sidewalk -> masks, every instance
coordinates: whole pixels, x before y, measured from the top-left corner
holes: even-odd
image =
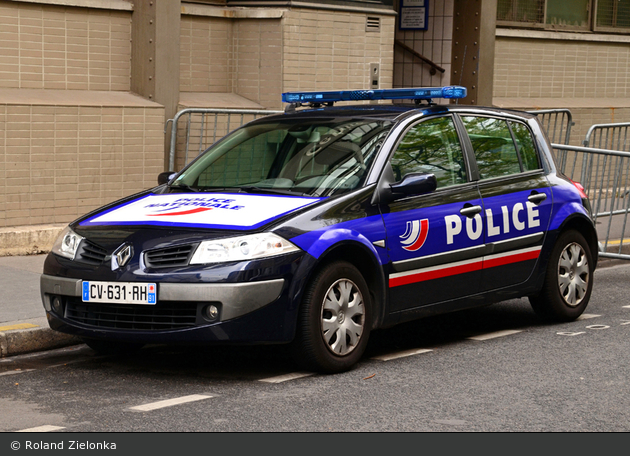
[[[5,256],[0,258],[0,358],[19,354],[56,348],[82,342],[78,338],[53,331],[49,327],[40,295],[40,278],[46,254],[22,256]]]

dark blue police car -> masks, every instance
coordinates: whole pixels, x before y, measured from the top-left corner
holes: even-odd
[[[465,97],[466,88],[456,87],[284,94],[284,101],[291,103],[285,113],[258,119],[229,134],[176,175],[161,174],[159,186],[103,207],[69,224],[47,257],[41,281],[42,296],[51,329],[81,336],[90,347],[104,353],[128,351],[149,343],[291,343],[300,362],[313,371],[336,372],[347,370],[362,357],[371,330],[426,316],[484,305],[527,295],[537,315],[556,321],[572,321],[582,314],[589,301],[597,259],[597,239],[587,198],[580,186],[558,172],[547,137],[535,117],[521,112],[452,104],[440,106],[418,100]],[[415,106],[367,104],[332,107],[335,100],[416,99]]]

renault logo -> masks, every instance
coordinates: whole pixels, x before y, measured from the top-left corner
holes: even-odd
[[[111,267],[112,265],[112,270],[115,270],[126,265],[129,261],[133,255],[133,247],[129,244],[124,244],[116,250],[112,256],[112,262]]]

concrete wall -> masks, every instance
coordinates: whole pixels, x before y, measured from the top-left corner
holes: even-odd
[[[523,30],[497,29],[495,49],[494,104],[501,107],[523,109],[546,109],[565,108],[571,111],[575,124],[572,129],[571,144],[580,145],[591,125],[602,123],[630,122],[630,74],[628,70],[630,63],[630,36]]]
[[[115,97],[110,92],[90,93],[79,91],[47,92],[32,90],[8,93],[11,89],[0,89],[0,227],[68,222],[82,214],[111,201],[155,185],[157,174],[163,170],[163,107],[124,92]],[[15,102],[1,102],[13,98]]]
[[[131,20],[130,12],[11,2],[0,2],[0,87],[51,89],[129,91]]]
[[[233,91],[239,95],[263,106],[270,108],[281,107],[283,65],[286,60],[286,56],[283,52],[283,42],[282,35],[283,25],[280,19],[239,19],[234,22],[233,43]]]
[[[180,92],[232,92],[233,57],[232,46],[232,37],[233,21],[226,18],[221,18],[189,16],[182,16],[181,23],[180,52]]]
[[[630,39],[623,42],[613,42],[610,36],[608,41],[569,40],[545,39],[542,34],[541,38],[521,38],[500,36],[496,38],[494,97],[579,98],[630,98]],[[573,36],[577,34],[566,34]]]
[[[0,227],[65,223],[103,204],[155,185],[157,174],[163,170],[163,133],[164,111],[162,106],[130,93],[130,72],[131,4],[120,1],[109,2],[115,9],[64,6],[3,1],[0,7]]]
[[[284,54],[283,91],[309,90],[318,89],[324,90],[339,89],[364,88],[370,87],[370,63],[380,63],[380,88],[391,88],[393,83],[393,56],[395,17],[391,15],[337,11],[319,11],[303,9],[293,9],[285,15],[283,28]],[[380,17],[381,25],[379,32],[366,32],[366,17]]]

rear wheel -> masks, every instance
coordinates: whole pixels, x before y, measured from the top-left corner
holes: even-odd
[[[310,370],[327,373],[341,372],[349,369],[358,362],[365,350],[368,340],[371,322],[369,289],[361,273],[350,263],[339,261],[325,266],[308,285],[303,298],[298,324],[296,339],[293,344],[294,354],[298,363]]]
[[[83,338],[83,342],[96,352],[103,355],[120,355],[133,353],[141,349],[145,344],[127,342],[111,341],[99,339],[95,339]]]
[[[543,287],[538,295],[529,298],[533,309],[538,315],[547,320],[563,322],[575,320],[583,313],[589,301],[593,283],[593,261],[590,249],[584,237],[578,232],[574,230],[570,230],[561,234],[555,246],[550,258]]]

